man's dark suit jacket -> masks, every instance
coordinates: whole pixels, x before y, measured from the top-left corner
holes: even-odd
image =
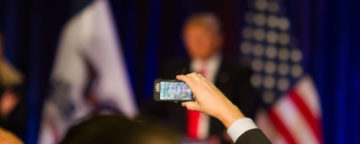
[[[238,138],[235,142],[235,144],[271,144],[271,143],[268,139],[263,133],[260,129],[252,129],[247,131]]]
[[[251,70],[245,67],[243,67],[232,61],[222,60],[219,66],[216,76],[215,80],[215,84],[234,104],[238,106],[241,110],[247,117],[254,118],[256,110],[258,106],[259,102],[257,95],[251,86],[249,82],[249,78],[251,74]],[[178,104],[171,102],[154,102],[150,107],[146,107],[145,113],[155,116],[163,121],[160,123],[165,123],[168,127],[182,134],[186,134],[186,110]],[[161,68],[159,78],[170,79],[175,79],[176,75],[181,74],[185,74],[190,73],[190,60],[184,60],[186,61],[174,62]],[[210,135],[217,135],[224,138],[225,129],[222,123],[214,118],[210,118]]]

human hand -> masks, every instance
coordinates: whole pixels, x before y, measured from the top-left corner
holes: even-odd
[[[2,117],[6,117],[12,112],[19,102],[20,99],[16,96],[14,92],[10,90],[5,90],[5,91],[1,97],[0,102],[0,114]]]
[[[240,110],[225,97],[223,93],[210,82],[203,77],[199,74],[195,73],[191,73],[186,75],[179,75],[176,77],[177,79],[185,82],[189,87],[192,91],[196,101],[183,102],[182,105],[188,109],[191,110],[199,111],[203,113],[214,117],[218,119],[228,128],[235,121],[239,119],[244,117]]]

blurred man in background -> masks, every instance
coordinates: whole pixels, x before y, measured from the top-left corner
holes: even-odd
[[[187,19],[183,29],[183,39],[190,59],[182,61],[169,63],[160,70],[160,78],[173,79],[178,74],[184,74],[192,72],[197,72],[205,76],[205,78],[213,83],[235,104],[249,117],[253,119],[257,109],[258,101],[255,93],[250,86],[249,79],[251,72],[250,70],[237,64],[236,61],[226,60],[221,54],[221,49],[223,44],[223,40],[220,23],[214,15],[207,13],[202,13],[191,16]],[[225,131],[220,122],[201,113],[182,109],[178,105],[171,103],[159,103],[153,108],[149,112],[165,119],[167,124],[183,133],[187,133],[187,136],[194,139],[204,139],[210,137],[210,138],[219,139],[224,142],[227,138]]]
[[[26,127],[26,119],[25,106],[25,102],[22,97],[23,87],[22,83],[23,79],[21,73],[9,64],[5,59],[3,55],[3,51],[4,39],[2,34],[0,31],[0,126],[12,132],[21,137],[25,137]]]

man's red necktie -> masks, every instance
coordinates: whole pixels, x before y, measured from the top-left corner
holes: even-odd
[[[187,131],[188,137],[196,139],[200,137],[198,135],[199,128],[200,116],[200,112],[196,111],[188,110],[186,111],[187,115]],[[206,77],[206,63],[202,63],[202,66],[199,72],[198,73]]]

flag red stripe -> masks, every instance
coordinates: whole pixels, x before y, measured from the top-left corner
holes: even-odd
[[[319,121],[311,112],[309,108],[302,99],[299,94],[296,93],[296,91],[292,90],[289,92],[290,98],[291,100],[298,109],[305,119],[307,123],[308,123],[315,137],[318,141],[320,143],[322,143],[321,132],[319,127],[320,127]]]
[[[268,115],[270,119],[280,134],[281,132],[281,134],[289,144],[294,144],[296,143],[294,138],[291,134],[290,132],[284,124],[282,120],[281,120],[277,114],[273,109],[272,107],[268,112]]]

